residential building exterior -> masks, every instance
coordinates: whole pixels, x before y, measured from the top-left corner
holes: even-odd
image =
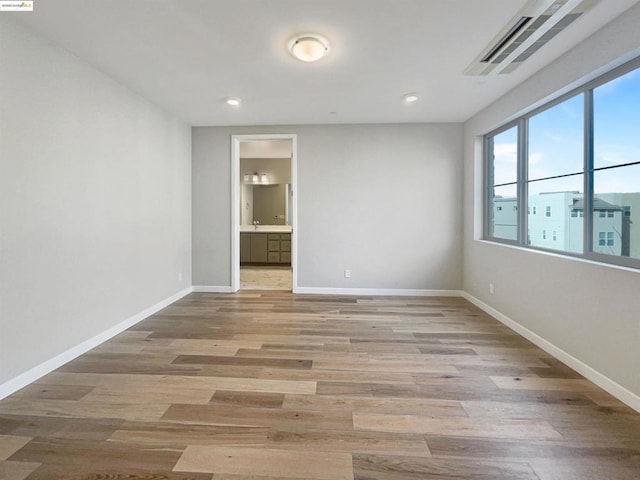
[[[547,192],[529,196],[528,207],[527,244],[547,249],[579,253],[583,251],[584,198],[583,194],[575,191]],[[640,192],[634,193],[608,193],[598,194],[594,201],[593,251],[597,253],[640,258],[640,221],[634,224],[632,214],[640,210]],[[517,197],[496,197],[494,201],[493,214],[493,231],[495,236],[502,238],[517,239]]]

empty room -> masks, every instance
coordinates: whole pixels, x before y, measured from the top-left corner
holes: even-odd
[[[640,467],[640,0],[173,0],[1,0],[0,5],[0,480],[164,479],[169,480],[400,480],[445,479],[506,480],[638,480]]]

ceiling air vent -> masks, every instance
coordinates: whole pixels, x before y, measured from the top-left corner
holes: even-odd
[[[594,6],[600,0],[529,0],[526,4],[511,20],[480,54],[464,72],[465,75],[485,75],[510,73],[539,49],[584,13]]]

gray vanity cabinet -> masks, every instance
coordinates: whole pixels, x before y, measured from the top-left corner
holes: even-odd
[[[240,233],[240,259],[241,263],[266,263],[268,259],[268,249],[267,251],[268,234],[264,233]]]
[[[241,232],[240,237],[240,264],[290,264],[291,260],[291,233],[263,233]]]

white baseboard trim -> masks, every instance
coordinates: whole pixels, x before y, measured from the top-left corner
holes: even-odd
[[[193,291],[192,287],[188,287],[125,320],[54,357],[0,385],[0,400],[8,396],[35,381],[54,370],[92,349],[134,325],[187,295]]]
[[[211,286],[203,285],[205,286],[199,285],[201,286],[193,286],[193,292],[200,293],[233,293],[233,290],[231,286]]]
[[[469,301],[514,331],[539,347],[543,350],[570,367],[636,411],[640,412],[640,397],[583,362],[553,344],[477,298],[463,291],[462,296]]]
[[[378,296],[422,296],[420,297],[431,296],[461,297],[463,292],[459,290],[442,290],[420,289],[389,289],[367,288],[336,288],[314,287],[296,287],[293,292],[297,294],[343,295]]]

